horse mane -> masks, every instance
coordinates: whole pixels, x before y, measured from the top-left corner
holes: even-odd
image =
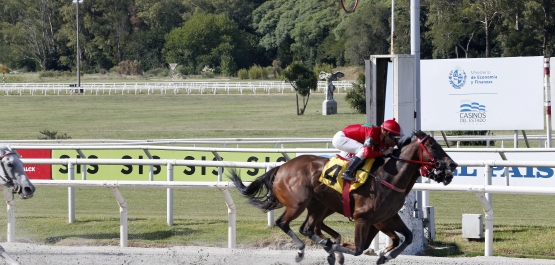
[[[4,145],[0,145],[0,156],[4,155],[8,153],[12,153],[14,151],[8,146]]]

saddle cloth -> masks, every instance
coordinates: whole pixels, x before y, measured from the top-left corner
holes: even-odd
[[[329,161],[324,167],[322,174],[319,179],[320,182],[332,188],[340,193],[343,193],[343,186],[344,182],[341,176],[346,169],[349,162],[343,159],[336,157],[332,157]],[[370,159],[366,159],[363,167],[356,172],[357,176],[357,182],[351,184],[349,192],[356,189],[365,183],[369,176],[368,172],[369,172],[375,159],[374,158]]]

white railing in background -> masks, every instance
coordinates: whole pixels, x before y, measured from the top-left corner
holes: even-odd
[[[190,82],[166,82],[118,83],[82,83],[80,88],[74,87],[70,87],[70,83],[10,83],[0,84],[1,95],[69,95],[79,92],[77,89],[81,89],[84,94],[96,95],[103,94],[169,94],[237,94],[278,93],[295,92],[290,84],[283,81],[260,81],[238,82],[200,82],[192,81]],[[345,92],[352,87],[353,80],[333,81],[336,88],[336,93]],[[318,81],[318,92],[325,92],[326,81]]]
[[[238,147],[248,145],[268,145],[277,148],[290,144],[314,144],[323,143],[327,149],[331,147],[331,138],[203,138],[196,138],[194,139],[152,139],[132,140],[120,139],[122,140],[106,139],[69,139],[47,140],[0,140],[0,143],[16,146],[17,145],[49,145],[53,144],[60,145],[71,145],[75,144],[86,145],[110,145],[114,144],[127,145],[168,145],[172,146],[187,145],[191,145],[195,146],[200,145],[220,145],[224,147],[233,146]],[[485,136],[448,136],[444,139],[441,135],[433,137],[445,148],[446,146],[445,139],[450,142],[454,142],[455,144],[450,144],[450,148],[473,148],[473,146],[461,146],[461,142],[478,141],[483,141],[489,143],[484,147],[491,148],[493,141],[500,142],[502,149],[505,145],[504,142],[510,142],[514,146],[515,135]],[[530,146],[544,149],[546,141],[546,135],[531,135],[525,137],[519,136],[515,139],[519,141],[537,141],[537,143]],[[528,147],[520,146],[523,149]]]
[[[68,181],[52,180],[32,180],[36,186],[67,186],[68,190],[78,186],[105,187],[111,190],[120,206],[120,246],[125,247],[129,245],[127,241],[128,235],[127,204],[118,189],[120,187],[167,188],[167,213],[168,225],[173,225],[173,188],[201,187],[216,188],[221,189],[228,208],[228,248],[234,248],[236,244],[236,209],[228,190],[233,184],[221,181],[211,182],[181,182],[173,181],[174,166],[205,166],[225,168],[270,168],[283,164],[277,163],[229,162],[207,161],[175,160],[110,159],[22,159],[23,163],[36,164],[63,164],[68,166]],[[493,256],[493,229],[494,219],[491,193],[546,195],[555,195],[555,187],[528,187],[506,186],[491,186],[492,180],[491,168],[495,166],[518,166],[555,167],[555,162],[549,161],[498,161],[494,160],[488,161],[481,160],[477,161],[458,161],[460,166],[483,166],[487,172],[484,185],[452,185],[446,186],[435,184],[416,184],[413,190],[428,191],[454,191],[475,193],[486,215],[486,225],[484,255]],[[166,165],[167,181],[96,181],[74,180],[74,166],[79,164],[144,165]],[[14,242],[15,220],[15,205],[12,198],[4,192],[4,196],[8,204],[8,242]],[[69,218],[74,220],[74,193],[69,191]],[[269,215],[268,225],[273,224],[273,215]]]

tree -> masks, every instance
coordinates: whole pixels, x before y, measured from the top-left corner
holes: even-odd
[[[45,70],[57,68],[58,58],[58,44],[56,41],[55,34],[59,27],[59,20],[57,19],[62,3],[58,1],[47,0],[39,1],[22,0],[18,1],[6,1],[1,4],[3,9],[2,15],[7,23],[3,23],[1,27],[4,37],[10,45],[13,57],[21,61],[33,61],[40,69]]]
[[[304,62],[308,65],[313,65],[317,63],[317,58],[319,53],[320,45],[332,32],[340,20],[340,11],[336,1],[328,0],[323,1],[319,0],[308,0],[304,1],[286,0],[274,0],[272,1],[267,1],[252,12],[253,22],[253,26],[256,31],[261,37],[259,44],[272,56],[276,59],[280,60],[285,63],[289,63],[294,60]],[[290,59],[286,57],[293,55]]]
[[[182,27],[174,29],[170,33],[166,35],[166,41],[163,51],[166,61],[170,61],[195,69],[198,73],[206,65],[216,68],[220,68],[223,61],[225,63],[224,67],[228,73],[233,73],[237,69],[248,68],[252,61],[253,50],[256,42],[254,36],[238,28],[236,23],[222,15],[206,14],[198,14],[192,16]]]
[[[287,69],[282,72],[283,77],[286,82],[290,83],[296,92],[297,115],[303,115],[309,100],[310,94],[310,90],[315,91],[317,88],[318,81],[315,73],[306,66],[301,63],[293,62]],[[299,95],[301,95],[303,99],[303,106],[299,110]]]
[[[346,95],[345,100],[349,103],[350,107],[356,111],[357,113],[366,114],[366,100],[365,79],[365,75],[360,73],[355,84],[354,82],[351,89]]]
[[[370,55],[377,54],[388,54],[390,46],[389,38],[391,34],[389,18],[390,8],[386,3],[378,2],[379,3],[370,2],[362,5],[352,14],[347,17],[335,30],[335,34],[345,39],[345,58],[346,62],[355,65],[364,65],[364,59],[368,59]]]

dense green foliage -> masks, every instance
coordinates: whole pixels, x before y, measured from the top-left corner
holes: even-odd
[[[79,38],[83,71],[88,73],[106,71],[118,66],[123,61],[138,61],[144,71],[156,68],[167,68],[168,63],[178,62],[181,66],[180,73],[199,74],[204,65],[215,69],[215,74],[236,75],[239,69],[248,69],[255,64],[266,67],[278,60],[285,68],[294,61],[301,61],[311,67],[326,63],[334,66],[359,65],[371,54],[389,54],[391,47],[391,0],[370,0],[362,2],[354,13],[346,14],[336,0],[97,0],[84,2],[79,8]],[[555,2],[551,0],[458,0],[422,0],[420,10],[421,58],[446,58],[524,56],[553,56],[555,49]],[[76,70],[76,5],[68,1],[3,0],[0,11],[0,63],[8,65],[11,70],[42,71]],[[394,53],[410,53],[410,0],[395,1]]]
[[[357,82],[352,84],[352,90],[348,91],[346,95],[345,100],[349,103],[350,107],[356,111],[357,113],[366,114],[366,101],[365,78],[365,74],[360,74],[357,79]]]

